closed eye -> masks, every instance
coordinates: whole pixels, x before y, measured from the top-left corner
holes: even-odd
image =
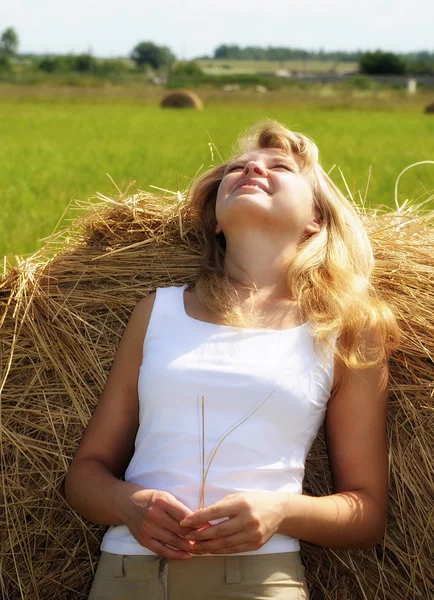
[[[244,166],[240,165],[233,165],[227,168],[227,172],[230,172],[239,169],[244,169]]]
[[[282,168],[289,171],[293,171],[294,169],[287,164],[278,164],[271,167],[272,169],[281,168]],[[227,168],[227,172],[231,172],[235,170],[242,169],[240,170],[244,169],[244,165],[233,165]]]
[[[289,171],[293,171],[293,168],[286,164],[279,164],[275,165],[271,168],[282,168]]]

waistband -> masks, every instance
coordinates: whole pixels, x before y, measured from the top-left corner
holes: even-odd
[[[98,573],[102,576],[142,581],[165,577],[168,567],[175,572],[180,571],[218,569],[223,570],[226,583],[241,583],[242,575],[257,574],[266,561],[274,566],[279,566],[285,570],[293,570],[304,575],[304,568],[299,551],[272,554],[252,555],[194,556],[190,559],[181,561],[163,558],[155,555],[127,555],[113,554],[103,551],[98,565]]]

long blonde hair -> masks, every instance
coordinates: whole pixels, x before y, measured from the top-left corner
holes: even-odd
[[[358,368],[376,365],[384,361],[399,341],[399,332],[395,318],[389,306],[381,300],[371,281],[374,258],[369,240],[355,206],[347,200],[318,163],[318,146],[307,136],[291,131],[277,121],[267,120],[253,125],[239,140],[229,160],[213,168],[200,177],[193,186],[190,200],[204,235],[205,249],[201,267],[196,280],[196,293],[210,311],[219,315],[224,322],[230,325],[243,326],[245,319],[239,307],[239,294],[225,271],[224,264],[226,246],[224,233],[214,234],[217,223],[215,212],[217,192],[227,165],[236,156],[255,149],[274,148],[297,157],[303,175],[311,186],[315,206],[321,217],[321,230],[300,242],[296,253],[289,265],[287,275],[288,297],[295,297],[304,320],[309,321],[312,334],[319,343],[336,339],[335,356],[349,367]]]

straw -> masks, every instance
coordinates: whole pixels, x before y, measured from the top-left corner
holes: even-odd
[[[68,506],[63,497],[64,475],[105,384],[121,334],[137,301],[158,287],[194,282],[204,248],[203,238],[184,196],[178,194],[161,196],[138,191],[129,197],[125,192],[117,198],[99,197],[73,207],[80,216],[45,242],[43,250],[7,269],[0,282],[0,321],[2,328],[0,351],[0,445],[1,597],[10,600],[67,600],[87,598],[105,528],[88,523]],[[398,210],[364,208],[363,216],[376,256],[374,283],[396,312],[403,335],[402,346],[392,357],[387,432],[389,459],[390,495],[388,524],[384,541],[372,550],[329,550],[304,542],[300,543],[312,600],[392,600],[433,598],[434,528],[433,434],[434,348],[434,212],[406,201]],[[307,459],[304,493],[319,496],[333,492],[322,427]],[[204,479],[207,466],[203,461]]]

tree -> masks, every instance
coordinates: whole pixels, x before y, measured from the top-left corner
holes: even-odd
[[[225,44],[218,47],[214,52],[214,59],[238,59],[242,58],[241,53],[241,48],[237,45],[225,45]]]
[[[39,69],[48,73],[67,73],[71,72],[76,71],[76,63],[77,57],[73,55],[52,55],[41,58],[37,61],[37,65]]]
[[[2,53],[0,53],[0,72],[7,72],[12,70],[11,62],[10,58],[6,55]]]
[[[118,76],[128,72],[131,70],[127,62],[122,59],[107,59],[96,62],[96,73],[102,76]]]
[[[164,46],[158,46],[151,42],[141,42],[132,50],[131,57],[136,63],[140,67],[147,65],[157,70],[163,67],[169,66],[177,59],[168,47]]]
[[[47,73],[51,73],[56,71],[59,70],[59,61],[57,57],[48,56],[42,58],[37,61],[37,65],[39,69]]]
[[[75,58],[74,70],[78,72],[84,73],[88,73],[95,72],[96,68],[96,62],[94,58],[91,54],[79,54]]]
[[[3,31],[0,40],[0,54],[10,57],[15,56],[17,52],[19,43],[18,35],[13,28],[8,28]]]
[[[194,61],[188,61],[184,62],[179,62],[173,67],[172,72],[172,76],[189,77],[202,76],[203,72],[199,65]]]
[[[434,75],[434,61],[425,60],[419,59],[419,60],[408,62],[408,70],[411,74],[416,75]]]
[[[378,50],[374,52],[367,52],[362,54],[359,65],[360,65],[360,72],[365,74],[376,75],[388,75],[392,74],[397,75],[401,75],[406,73],[406,63],[401,57],[392,53]]]

